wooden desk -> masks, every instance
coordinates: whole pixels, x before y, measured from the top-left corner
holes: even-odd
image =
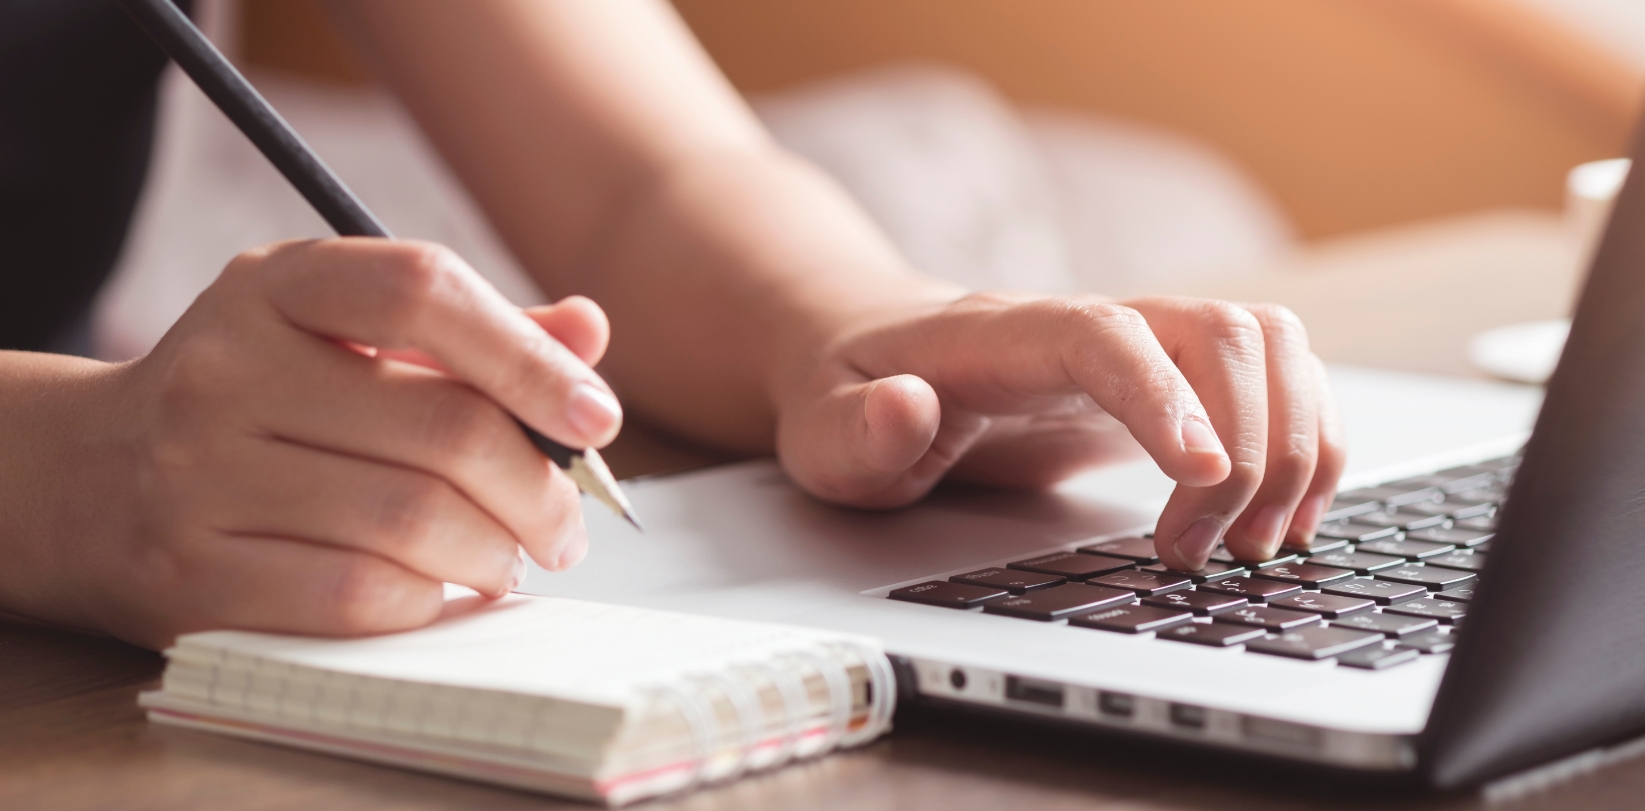
[[[136,693],[153,687],[162,669],[161,657],[110,641],[0,619],[0,808],[50,810],[143,808],[209,811],[338,808],[383,810],[588,808],[554,799],[146,723],[135,704]],[[1479,796],[1373,795],[1282,767],[1260,766],[1173,748],[989,719],[914,714],[900,717],[894,734],[868,747],[646,808],[689,811],[797,811],[829,809],[971,811],[1083,809],[1269,811],[1333,808],[1458,810],[1487,807]],[[1515,811],[1636,808],[1645,786],[1645,761],[1624,764],[1510,804]]]
[[[108,640],[0,617],[0,809],[358,809],[587,808],[538,796],[148,724],[135,705],[136,693],[153,687],[162,669],[161,657]],[[781,809],[1036,809],[1111,808],[1139,811],[1146,809],[1469,809],[1487,805],[1478,795],[1381,795],[1355,790],[1285,767],[1261,766],[1213,755],[1004,721],[917,714],[900,716],[896,733],[869,747],[647,808],[713,811]],[[1510,217],[1471,222],[1451,231],[1398,235],[1377,243],[1340,246],[1303,257],[1303,268],[1222,285],[1217,291],[1242,300],[1259,297],[1284,299],[1310,320],[1327,359],[1384,361],[1384,365],[1463,371],[1461,343],[1471,329],[1519,319],[1551,317],[1563,313],[1574,275],[1549,223]],[[1620,765],[1513,802],[1514,809],[1635,808],[1645,790],[1645,760]],[[627,474],[700,465],[707,459],[637,433],[610,455]]]

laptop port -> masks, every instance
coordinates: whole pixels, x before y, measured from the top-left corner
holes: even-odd
[[[1245,736],[1250,739],[1312,750],[1322,747],[1321,732],[1316,728],[1277,720],[1246,716],[1242,720],[1242,730]]]
[[[1064,702],[1064,688],[1059,684],[1013,676],[1006,676],[1005,697],[1013,700],[1061,708]]]
[[[1135,712],[1135,698],[1128,694],[1103,691],[1099,694],[1098,704],[1100,712],[1104,715],[1125,718],[1131,718]]]
[[[1172,724],[1179,727],[1200,730],[1205,729],[1207,718],[1207,712],[1205,708],[1193,705],[1179,704],[1171,704],[1169,711],[1169,717]]]
[[[963,690],[967,684],[967,677],[964,671],[958,668],[953,668],[949,675],[949,681],[954,690]]]

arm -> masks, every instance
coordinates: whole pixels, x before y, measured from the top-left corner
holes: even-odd
[[[629,411],[702,443],[749,451],[769,451],[774,437],[774,383],[821,342],[870,309],[937,304],[961,292],[913,274],[854,204],[826,177],[777,148],[665,2],[396,2],[341,3],[345,19],[541,288],[553,298],[579,292],[600,302],[612,319],[614,342],[601,370],[616,384]]]
[[[1295,319],[1281,309],[1196,301],[974,296],[913,272],[843,193],[825,177],[775,146],[668,6],[659,0],[472,0],[339,0],[345,19],[525,265],[549,294],[586,293],[609,311],[616,336],[603,367],[633,413],[697,441],[744,451],[775,450],[793,478],[821,497],[862,506],[896,506],[918,498],[946,474],[1006,485],[1041,485],[1143,448],[1181,485],[1157,528],[1167,562],[1196,567],[1225,532],[1235,553],[1258,559],[1310,537],[1342,467],[1341,446],[1319,368]]]

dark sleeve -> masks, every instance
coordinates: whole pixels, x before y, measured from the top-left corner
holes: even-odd
[[[153,137],[157,83],[165,58],[112,0],[0,0],[0,349],[45,349],[59,332],[84,313],[118,258],[146,173]]]

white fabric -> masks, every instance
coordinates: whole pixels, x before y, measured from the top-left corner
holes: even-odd
[[[828,170],[857,197],[914,264],[923,270],[969,286],[1053,292],[1106,290],[1118,284],[1131,288],[1207,273],[1270,266],[1284,258],[1294,245],[1291,226],[1260,186],[1214,150],[1180,135],[1116,119],[1049,109],[1016,110],[976,77],[951,69],[918,63],[876,69],[754,100],[756,109],[780,141]]]

